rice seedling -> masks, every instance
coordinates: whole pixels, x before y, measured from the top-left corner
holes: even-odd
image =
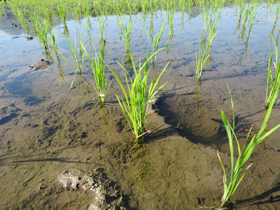
[[[84,62],[86,54],[84,50],[83,51],[83,46],[86,46],[87,42],[87,40],[84,45],[82,44],[81,35],[80,33],[79,40],[79,48],[77,51],[74,47],[70,39],[71,38],[65,37],[68,42],[71,54],[75,62],[76,66],[76,68],[73,67],[69,62],[65,56],[61,53],[62,56],[69,66],[75,75],[71,83],[70,88],[72,88],[74,84],[76,77],[79,81],[80,80],[79,78],[85,79],[84,74]]]
[[[155,35],[153,37],[153,34],[150,28],[149,32],[147,31],[149,42],[151,50],[151,54],[153,54],[155,55],[151,58],[151,62],[154,66],[156,62],[156,54],[154,54],[157,50],[158,51],[159,46],[161,38],[165,29],[164,27],[165,23],[163,23],[161,27],[159,32]]]
[[[253,163],[249,164],[250,165],[246,164],[248,160],[253,152],[256,146],[262,142],[263,140],[280,127],[280,124],[265,133],[264,132],[273,108],[276,99],[278,95],[279,87],[279,82],[277,88],[271,97],[271,102],[268,107],[265,114],[264,119],[260,128],[257,134],[252,137],[250,141],[249,140],[252,131],[253,125],[248,133],[246,141],[241,150],[239,142],[234,130],[235,128],[235,119],[234,106],[230,90],[229,91],[233,113],[233,122],[231,126],[223,111],[221,111],[221,114],[223,121],[227,134],[229,141],[231,161],[231,166],[229,184],[227,180],[227,176],[224,165],[220,157],[219,152],[217,154],[221,164],[223,170],[224,176],[223,175],[224,193],[221,202],[220,209],[224,207],[228,202],[231,195],[235,192],[246,173]],[[238,152],[237,160],[235,162],[234,155],[234,149],[233,142],[234,138],[236,141]]]
[[[274,22],[272,29],[270,33],[270,35],[271,37],[274,33],[275,28],[279,19],[280,9],[280,4],[277,4],[275,7],[275,14],[276,12]]]
[[[210,48],[209,41],[205,46],[203,36],[202,34],[201,39],[199,46],[199,51],[196,50],[196,80],[199,81],[201,80],[201,76],[202,76],[203,69],[209,57],[209,46]]]
[[[196,80],[200,82],[203,70],[203,69],[206,63],[210,56],[211,51],[211,47],[213,40],[217,33],[216,30],[216,25],[214,24],[211,25],[215,25],[215,27],[211,26],[210,25],[210,30],[208,40],[206,44],[205,43],[204,37],[206,37],[205,32],[203,33],[202,34],[198,52],[196,50]]]
[[[95,91],[98,97],[100,107],[103,107],[105,104],[105,97],[108,92],[110,85],[110,83],[107,87],[107,84],[108,78],[105,79],[104,57],[104,44],[103,40],[100,39],[100,52],[98,56],[97,52],[95,48],[95,56],[92,56],[92,61],[87,51],[86,50],[85,46],[81,44],[82,48],[86,55],[90,64],[92,71],[94,75],[94,83],[91,81]]]
[[[165,84],[157,88],[157,86],[161,77],[165,71],[168,65],[168,63],[164,68],[157,79],[151,81],[149,88],[148,87],[148,76],[151,68],[148,67],[148,63],[151,59],[159,50],[149,57],[148,56],[148,51],[146,57],[146,61],[142,64],[140,59],[139,62],[138,72],[135,66],[131,52],[130,53],[134,74],[135,76],[134,81],[130,76],[129,78],[125,75],[128,91],[125,90],[124,86],[119,78],[113,70],[109,67],[112,72],[120,85],[125,98],[124,99],[117,95],[116,96],[122,110],[133,133],[135,137],[135,143],[139,144],[143,143],[145,134],[148,133],[145,129],[146,118],[149,114],[147,107],[152,99],[160,89],[162,89]],[[124,67],[119,63],[120,66],[126,71]]]
[[[39,38],[41,44],[43,45],[44,49],[48,49],[48,34],[50,31],[49,25],[46,20],[39,21],[39,14],[35,12],[29,12],[29,16],[35,33]]]
[[[58,13],[61,18],[64,25],[66,24],[66,13],[65,8],[61,5],[62,6],[58,6],[57,9]]]
[[[272,102],[273,97],[278,90],[280,86],[280,67],[278,53],[278,38],[280,37],[277,37],[276,42],[272,37],[274,44],[275,51],[276,52],[272,53],[270,51],[268,68],[267,77],[267,86],[266,93],[265,106],[266,110]],[[272,62],[273,56],[275,53],[275,62],[273,62],[274,67],[276,72],[275,75],[274,79],[273,77],[272,70],[271,71],[272,66]]]
[[[55,55],[56,61],[59,71],[59,76],[62,80],[63,83],[64,81],[64,77],[65,75],[61,65],[61,61],[59,56],[58,47],[57,39],[53,32],[50,32],[48,35],[48,43],[49,49],[51,52],[51,54]]]
[[[107,84],[108,78],[105,78],[104,58],[105,46],[104,40],[103,38],[103,34],[105,22],[103,20],[102,23],[98,17],[99,28],[100,34],[99,42],[100,46],[100,51],[99,56],[96,49],[94,46],[95,55],[92,56],[92,61],[84,45],[82,43],[81,45],[83,50],[87,57],[91,67],[94,77],[94,83],[92,80],[92,84],[97,95],[99,100],[99,104],[101,108],[105,105],[105,97],[108,92],[111,82],[107,87]]]
[[[203,12],[203,30],[207,31],[205,30],[207,30],[207,25],[209,17],[210,11],[206,11],[206,6],[205,6],[201,9],[203,10],[202,14]]]
[[[132,31],[135,22],[132,21],[132,17],[131,15],[128,21],[128,23],[126,26],[124,23],[123,17],[120,16],[118,20],[118,23],[121,29],[122,36],[122,40],[125,42],[126,50],[129,51],[130,49],[130,38]]]

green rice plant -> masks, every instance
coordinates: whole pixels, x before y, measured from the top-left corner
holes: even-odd
[[[249,20],[247,26],[248,24],[249,28],[247,35],[247,39],[246,41],[248,42],[251,31],[253,24],[256,19],[257,15],[257,10],[258,6],[257,4],[253,4],[250,9],[250,15]]]
[[[231,172],[229,180],[229,184],[228,182],[224,164],[223,164],[218,151],[217,154],[219,159],[223,170],[224,176],[223,175],[224,193],[221,202],[220,208],[223,208],[228,202],[230,197],[236,190],[240,183],[244,177],[247,171],[253,163],[248,165],[246,164],[248,160],[252,154],[256,146],[262,142],[263,140],[280,127],[280,124],[265,133],[264,132],[271,114],[275,101],[278,95],[279,87],[279,83],[277,90],[273,93],[271,101],[266,111],[264,119],[260,128],[257,134],[252,137],[250,141],[248,141],[251,135],[252,130],[253,126],[251,128],[248,133],[246,141],[241,150],[239,142],[234,130],[235,128],[235,121],[234,106],[230,90],[229,91],[231,99],[231,103],[233,112],[233,122],[231,126],[223,111],[221,111],[221,114],[223,121],[227,134],[229,140],[231,163]],[[237,161],[234,160],[234,148],[233,144],[234,138],[236,141],[238,152]]]
[[[83,51],[83,46],[86,46],[87,42],[87,40],[84,45],[82,44],[81,35],[80,33],[79,40],[79,48],[77,51],[74,47],[70,39],[71,38],[65,37],[68,42],[71,54],[76,64],[76,69],[71,65],[65,56],[61,53],[62,56],[69,66],[75,75],[71,83],[70,88],[72,88],[74,84],[76,77],[79,81],[81,77],[83,81],[85,79],[84,74],[84,62],[86,54],[84,50]]]
[[[126,50],[129,51],[130,51],[130,38],[132,31],[135,22],[132,21],[132,16],[130,16],[129,20],[127,25],[124,24],[124,22],[123,17],[120,16],[118,20],[118,23],[121,29],[122,37],[123,41],[125,42]]]
[[[58,47],[57,39],[53,32],[50,32],[48,35],[48,43],[49,49],[53,55],[54,55],[56,59],[56,63],[58,67],[59,71],[59,76],[62,80],[63,83],[64,81],[64,77],[65,75],[63,69],[61,65],[61,61],[59,56]]]
[[[34,31],[35,35],[37,35],[39,38],[41,44],[43,45],[44,49],[48,49],[48,35],[50,31],[50,27],[48,23],[45,19],[41,21],[39,19],[39,14],[34,11],[35,12],[31,11],[30,10],[29,15]]]
[[[215,36],[216,36],[217,33],[216,30],[214,34],[213,30],[209,36],[207,43],[205,43],[204,37],[206,36],[205,33],[205,32],[202,34],[198,52],[196,51],[196,79],[197,81],[201,81],[201,77],[202,75],[203,69],[208,59],[209,59],[211,50],[210,51],[211,45],[212,43]]]
[[[112,72],[120,85],[124,95],[125,100],[117,95],[116,96],[122,110],[125,116],[130,127],[134,134],[136,144],[141,144],[144,140],[144,136],[147,132],[145,130],[146,119],[150,112],[147,109],[148,105],[152,99],[160,89],[162,89],[165,84],[157,88],[160,79],[167,67],[168,63],[164,68],[157,79],[151,81],[149,88],[148,87],[148,76],[151,68],[148,67],[148,62],[159,50],[149,57],[147,51],[146,61],[142,64],[140,59],[139,62],[138,72],[135,66],[131,52],[130,53],[134,74],[135,76],[134,81],[130,76],[128,80],[127,75],[125,75],[128,91],[125,90],[124,86],[119,78],[113,70],[109,67]],[[124,67],[119,63],[120,66],[126,71]]]
[[[201,37],[200,45],[199,43],[199,48],[198,53],[196,49],[196,80],[199,81],[201,80],[201,76],[202,76],[203,69],[209,57],[209,47],[208,43],[207,45],[204,44],[203,35]]]
[[[161,27],[159,32],[158,32],[154,37],[152,32],[151,30],[147,31],[149,42],[151,50],[151,54],[153,54],[155,54],[153,55],[155,56],[151,58],[151,61],[154,66],[156,62],[156,56],[155,52],[158,51],[160,41],[162,36],[165,29],[164,27],[165,23],[163,23]]]
[[[1,21],[3,12],[5,7],[5,2],[4,1],[0,1],[0,15],[1,13],[0,17],[0,21]]]
[[[277,37],[276,42],[272,37],[274,43],[275,51],[275,62],[273,62],[274,67],[276,72],[275,75],[274,79],[273,77],[272,70],[271,71],[272,65],[272,61],[274,53],[271,53],[270,51],[268,68],[267,77],[267,86],[266,93],[265,106],[266,110],[272,102],[273,96],[274,96],[276,92],[278,92],[280,85],[280,66],[278,54],[278,39]]]
[[[210,45],[211,48],[214,37],[217,35],[217,28],[219,21],[220,23],[221,18],[216,16],[215,17],[215,12],[213,12],[211,11],[210,15],[210,19],[208,25],[208,34]]]
[[[97,95],[99,100],[99,104],[101,108],[102,107],[105,105],[105,97],[108,92],[110,85],[110,83],[107,87],[107,84],[108,78],[105,79],[104,57],[104,52],[105,44],[102,38],[101,38],[99,42],[100,44],[100,52],[98,56],[98,54],[95,47],[95,55],[92,56],[92,61],[84,45],[82,43],[81,45],[83,50],[87,57],[89,62],[94,76],[94,81],[96,82],[92,82],[92,84]]]
[[[280,8],[280,4],[277,4],[275,7],[275,14],[276,12],[275,17],[274,23],[272,29],[270,33],[270,35],[271,37],[274,33],[275,28],[277,25],[278,19],[279,21]]]
[[[58,6],[57,9],[58,13],[62,20],[62,21],[64,24],[65,26],[66,20],[66,13],[65,8],[61,5],[62,6]]]
[[[207,30],[207,25],[209,17],[210,11],[208,11],[206,10],[206,6],[204,5],[203,9],[202,7],[203,13],[202,11],[203,15],[203,30]]]

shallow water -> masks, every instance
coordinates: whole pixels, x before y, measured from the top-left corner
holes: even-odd
[[[107,175],[118,184],[124,199],[124,206],[129,209],[195,209],[200,206],[218,206],[222,195],[222,169],[217,158],[215,148],[225,153],[220,154],[227,165],[229,161],[227,140],[220,114],[222,109],[230,120],[232,114],[229,94],[227,88],[228,83],[234,100],[238,135],[243,140],[252,124],[256,121],[258,126],[263,114],[266,86],[266,79],[270,40],[269,35],[274,24],[275,14],[275,6],[269,11],[266,4],[258,5],[257,16],[247,40],[248,28],[243,38],[239,39],[240,29],[234,34],[238,20],[238,10],[231,4],[216,13],[222,16],[217,29],[218,33],[213,42],[211,60],[206,66],[202,76],[201,84],[195,84],[195,55],[203,28],[203,17],[200,8],[194,8],[191,13],[186,9],[184,15],[178,10],[174,17],[173,32],[171,36],[167,23],[168,11],[158,11],[151,16],[140,13],[132,16],[135,24],[132,32],[130,46],[134,59],[144,58],[149,46],[146,30],[152,29],[156,34],[164,21],[166,26],[161,42],[160,47],[173,46],[158,52],[156,70],[149,73],[156,76],[169,60],[169,65],[160,83],[167,83],[161,93],[164,97],[159,107],[161,116],[151,115],[148,120],[148,129],[153,132],[145,139],[147,144],[137,149],[132,142],[133,136],[128,130],[128,126],[113,94],[108,94],[106,109],[93,108],[83,86],[76,86],[69,90],[74,74],[60,55],[62,70],[58,67],[56,59],[52,53],[52,60],[37,37],[24,28],[15,28],[11,23],[21,24],[13,15],[3,16],[0,25],[0,43],[1,60],[0,83],[10,95],[1,92],[0,107],[5,107],[0,113],[0,174],[2,187],[0,207],[4,209],[56,208],[69,209],[85,209],[92,199],[90,194],[78,191],[65,191],[57,182],[57,178],[63,170],[74,169],[82,169],[89,172],[101,167]],[[279,156],[280,147],[278,130],[257,148],[250,161],[255,163],[232,198],[235,209],[276,209],[279,204]],[[85,44],[86,38],[98,45],[99,30],[97,17],[90,17],[90,29],[86,17],[78,21],[71,18],[67,19],[67,30],[60,20],[55,20],[52,30],[57,38],[60,52],[71,58],[67,40],[61,35],[68,30],[74,44],[81,32]],[[124,75],[117,61],[126,66],[128,58],[116,16],[106,16],[106,28],[104,36],[106,43],[106,63],[125,79]],[[29,66],[35,64],[42,58],[52,62],[50,69],[31,71]],[[270,128],[280,123],[279,108],[275,107],[269,123]],[[106,73],[112,82],[111,90],[120,95],[121,90],[107,67]],[[88,77],[93,78],[87,62],[84,70]],[[278,20],[273,37],[276,37],[280,25]],[[33,40],[28,41],[25,36],[34,36]],[[89,93],[91,100],[94,95]],[[42,184],[47,187],[42,189]],[[74,61],[70,59],[72,66]],[[129,17],[125,16],[126,22]]]

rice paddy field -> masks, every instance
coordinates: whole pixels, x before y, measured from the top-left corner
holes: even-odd
[[[280,5],[278,1],[212,0],[83,0],[41,0],[9,0],[0,2],[0,190],[0,209],[108,209],[133,210],[210,209],[275,210],[280,208],[280,128],[280,110],[278,105],[280,82],[280,67],[278,54],[280,27]]]

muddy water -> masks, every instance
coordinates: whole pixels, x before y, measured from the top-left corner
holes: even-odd
[[[256,19],[249,37],[249,41],[238,39],[239,32],[234,33],[238,19],[238,14],[233,6],[228,6],[220,11],[222,19],[218,26],[218,33],[213,42],[212,53],[212,62],[207,65],[203,74],[201,84],[195,84],[195,54],[203,28],[203,20],[198,8],[193,9],[191,16],[188,10],[183,16],[178,11],[175,15],[172,36],[169,36],[169,27],[165,29],[160,47],[173,46],[158,53],[157,58],[157,70],[150,73],[155,77],[169,60],[170,64],[161,81],[166,84],[162,92],[164,98],[159,106],[161,116],[154,114],[150,115],[147,121],[147,128],[152,133],[145,139],[146,144],[141,147],[134,146],[133,136],[113,94],[108,94],[106,108],[92,107],[96,102],[92,93],[87,94],[85,88],[81,85],[68,90],[74,75],[65,62],[61,60],[62,70],[58,68],[56,59],[51,60],[36,36],[30,41],[23,37],[34,35],[28,33],[26,28],[15,28],[12,23],[20,24],[13,15],[3,16],[0,27],[1,47],[1,72],[0,85],[6,89],[9,95],[1,91],[0,134],[0,151],[1,209],[85,209],[96,199],[91,192],[80,189],[65,189],[58,179],[61,173],[66,170],[80,170],[87,174],[102,173],[115,183],[117,191],[122,195],[121,208],[132,209],[196,209],[202,206],[214,207],[219,205],[223,190],[222,181],[222,169],[216,155],[217,148],[221,151],[221,158],[230,170],[227,141],[220,115],[222,109],[230,119],[232,109],[226,84],[230,87],[235,105],[237,128],[237,132],[242,142],[252,123],[256,122],[256,131],[263,114],[269,44],[268,38],[274,23],[274,7],[269,14],[265,4],[259,6]],[[257,147],[250,161],[254,163],[231,200],[234,209],[278,209],[280,192],[279,141],[280,130],[265,140],[264,144]],[[135,59],[143,58],[149,45],[146,28],[154,27],[155,34],[167,17],[167,11],[159,11],[151,17],[140,14],[134,16],[135,26],[131,36],[131,49]],[[117,61],[126,66],[128,58],[115,16],[108,16],[106,22],[106,63],[124,78]],[[99,35],[97,18],[90,17],[91,29],[84,18],[80,21],[67,20],[67,29],[73,42],[77,39],[77,35],[82,34],[83,39],[89,38],[97,45]],[[66,30],[64,25],[57,20],[52,30],[56,34],[61,52],[70,58],[68,44],[61,34]],[[41,58],[52,62],[50,68],[31,71],[29,66],[37,63]],[[270,128],[279,123],[279,109],[275,107],[269,124]],[[119,86],[114,79],[110,90],[120,94]],[[87,62],[85,70],[87,76],[93,78]],[[112,81],[112,73],[107,69],[106,73]],[[11,39],[16,36],[20,38]]]

